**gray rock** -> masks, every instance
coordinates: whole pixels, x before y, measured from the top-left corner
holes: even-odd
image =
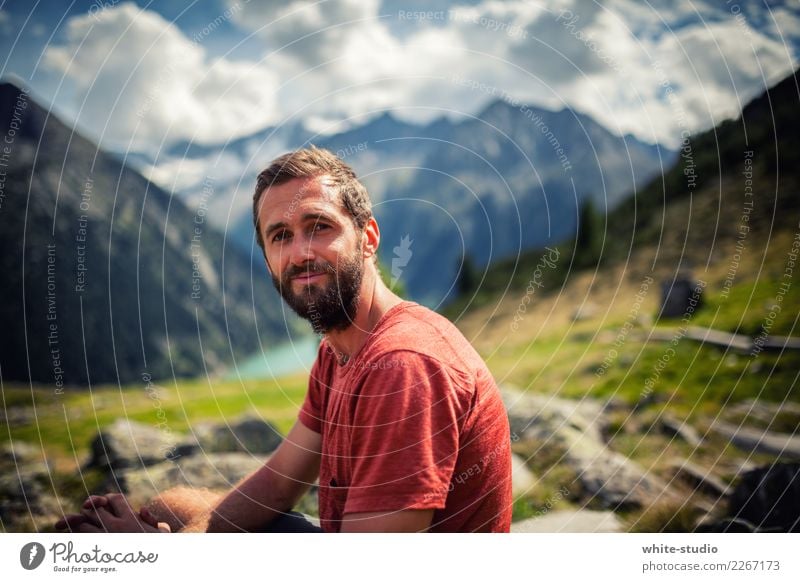
[[[535,439],[547,446],[555,446],[563,451],[564,462],[575,471],[587,500],[596,500],[604,508],[634,508],[648,505],[660,498],[672,495],[666,484],[623,455],[610,449],[602,440],[602,435],[607,426],[603,413],[604,403],[592,400],[575,401],[538,394],[525,394],[513,389],[505,388],[503,394],[511,423],[512,436]]]
[[[149,425],[125,419],[118,419],[112,424],[102,428],[91,444],[91,457],[88,464],[88,468],[98,468],[104,470],[112,470],[134,468],[158,464],[174,456],[178,438],[169,431]]]
[[[686,276],[680,276],[673,279],[666,279],[661,281],[661,308],[659,314],[661,318],[673,318],[684,317],[686,313],[691,313],[702,306],[702,298],[704,287],[700,282]]]
[[[17,465],[24,465],[43,462],[43,456],[41,448],[26,442],[17,440],[18,441],[3,443],[0,447],[0,467],[13,467]]]
[[[702,443],[702,439],[696,429],[690,425],[667,414],[662,414],[658,419],[657,423],[661,432],[667,435],[677,437],[693,447],[698,447]]]
[[[603,409],[601,410],[605,413],[625,411],[629,412],[633,408],[620,398],[612,396],[607,399],[603,404]]]
[[[586,495],[592,500],[596,500],[604,508],[634,508],[646,506],[665,497],[673,497],[666,484],[660,479],[644,470],[641,466],[619,453],[612,450],[602,443],[571,427],[561,427],[556,435],[566,449],[565,462],[575,470]]]
[[[52,525],[60,514],[60,502],[53,490],[49,465],[40,447],[20,441],[5,443],[0,448],[0,530],[10,531],[26,531],[39,530],[48,525]]]
[[[739,426],[718,420],[711,425],[710,429],[728,439],[739,448],[751,452],[761,452],[775,455],[780,458],[800,459],[800,435],[794,434],[777,433],[769,431],[764,431],[743,426]]]
[[[575,322],[589,320],[596,316],[599,312],[598,306],[592,303],[584,303],[574,309],[571,315],[571,319]]]
[[[729,493],[727,484],[708,470],[686,460],[679,462],[675,462],[670,465],[670,469],[676,478],[684,482],[695,490],[712,497],[719,498],[726,496]]]
[[[125,419],[118,419],[112,424],[103,428],[91,444],[91,456],[88,466],[113,471],[142,468],[160,464],[166,461],[202,454],[238,452],[254,455],[265,455],[275,450],[282,440],[280,432],[270,423],[256,417],[247,417],[231,423],[200,423],[194,427],[193,434],[189,436],[175,434],[166,427],[145,424]]]
[[[775,423],[779,421],[781,417],[788,417],[794,420],[796,425],[800,425],[800,404],[791,401],[781,402],[771,402],[753,399],[749,399],[725,408],[725,419],[727,420],[748,425],[752,428],[767,428],[774,427]]]
[[[586,433],[589,437],[601,441],[603,428],[607,422],[603,413],[604,406],[602,402],[589,399],[580,400],[571,400],[537,393],[523,392],[511,387],[504,387],[502,393],[511,426],[512,438],[536,438],[544,441],[551,436],[554,430],[567,426]]]
[[[583,510],[564,510],[552,511],[540,517],[531,518],[518,522],[512,523],[511,533],[613,533],[622,531],[623,527],[620,519],[612,511],[596,511],[581,509]]]
[[[205,453],[220,453],[237,452],[248,453],[252,455],[263,455],[268,454],[275,450],[283,440],[280,431],[270,423],[258,417],[247,417],[230,423],[202,423],[194,427],[194,441],[190,441],[201,451]],[[178,449],[179,454],[183,449]]]
[[[513,495],[515,498],[522,495],[530,494],[538,480],[531,470],[527,466],[525,459],[513,453],[512,458],[512,485]]]
[[[741,475],[739,480],[729,499],[728,517],[737,520],[742,520],[752,525],[755,531],[764,531],[800,533],[800,463],[773,463],[756,469]]]

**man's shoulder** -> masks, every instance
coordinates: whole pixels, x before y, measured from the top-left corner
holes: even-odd
[[[377,363],[382,360],[399,361],[410,359],[434,361],[460,374],[473,375],[476,369],[484,366],[483,361],[457,327],[443,316],[424,306],[414,303],[406,302],[381,325],[370,340],[363,356],[363,361]]]
[[[415,346],[420,341],[426,342],[443,339],[453,342],[467,342],[458,328],[445,317],[422,305],[411,302],[404,302],[392,310],[376,331],[373,343],[381,343],[396,342],[401,346]]]

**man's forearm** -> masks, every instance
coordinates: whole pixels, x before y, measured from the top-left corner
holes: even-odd
[[[280,479],[274,470],[268,464],[243,480],[211,510],[195,517],[180,531],[188,533],[195,532],[231,532],[254,531],[262,529],[275,518],[283,513],[290,511],[309,486],[295,483],[293,487],[287,488],[284,480]]]

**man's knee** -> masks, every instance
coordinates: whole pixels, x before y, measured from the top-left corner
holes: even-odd
[[[166,522],[173,532],[177,532],[199,515],[209,512],[222,499],[222,494],[205,489],[195,489],[182,486],[178,486],[167,490],[153,498],[144,505],[159,522]]]

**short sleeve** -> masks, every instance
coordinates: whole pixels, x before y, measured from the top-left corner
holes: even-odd
[[[359,378],[358,395],[351,437],[351,451],[352,481],[349,485],[344,513],[439,508],[444,507],[456,461],[459,443],[459,409],[456,390],[445,366],[433,358],[413,352],[400,351],[386,354],[365,364],[366,368]]]

